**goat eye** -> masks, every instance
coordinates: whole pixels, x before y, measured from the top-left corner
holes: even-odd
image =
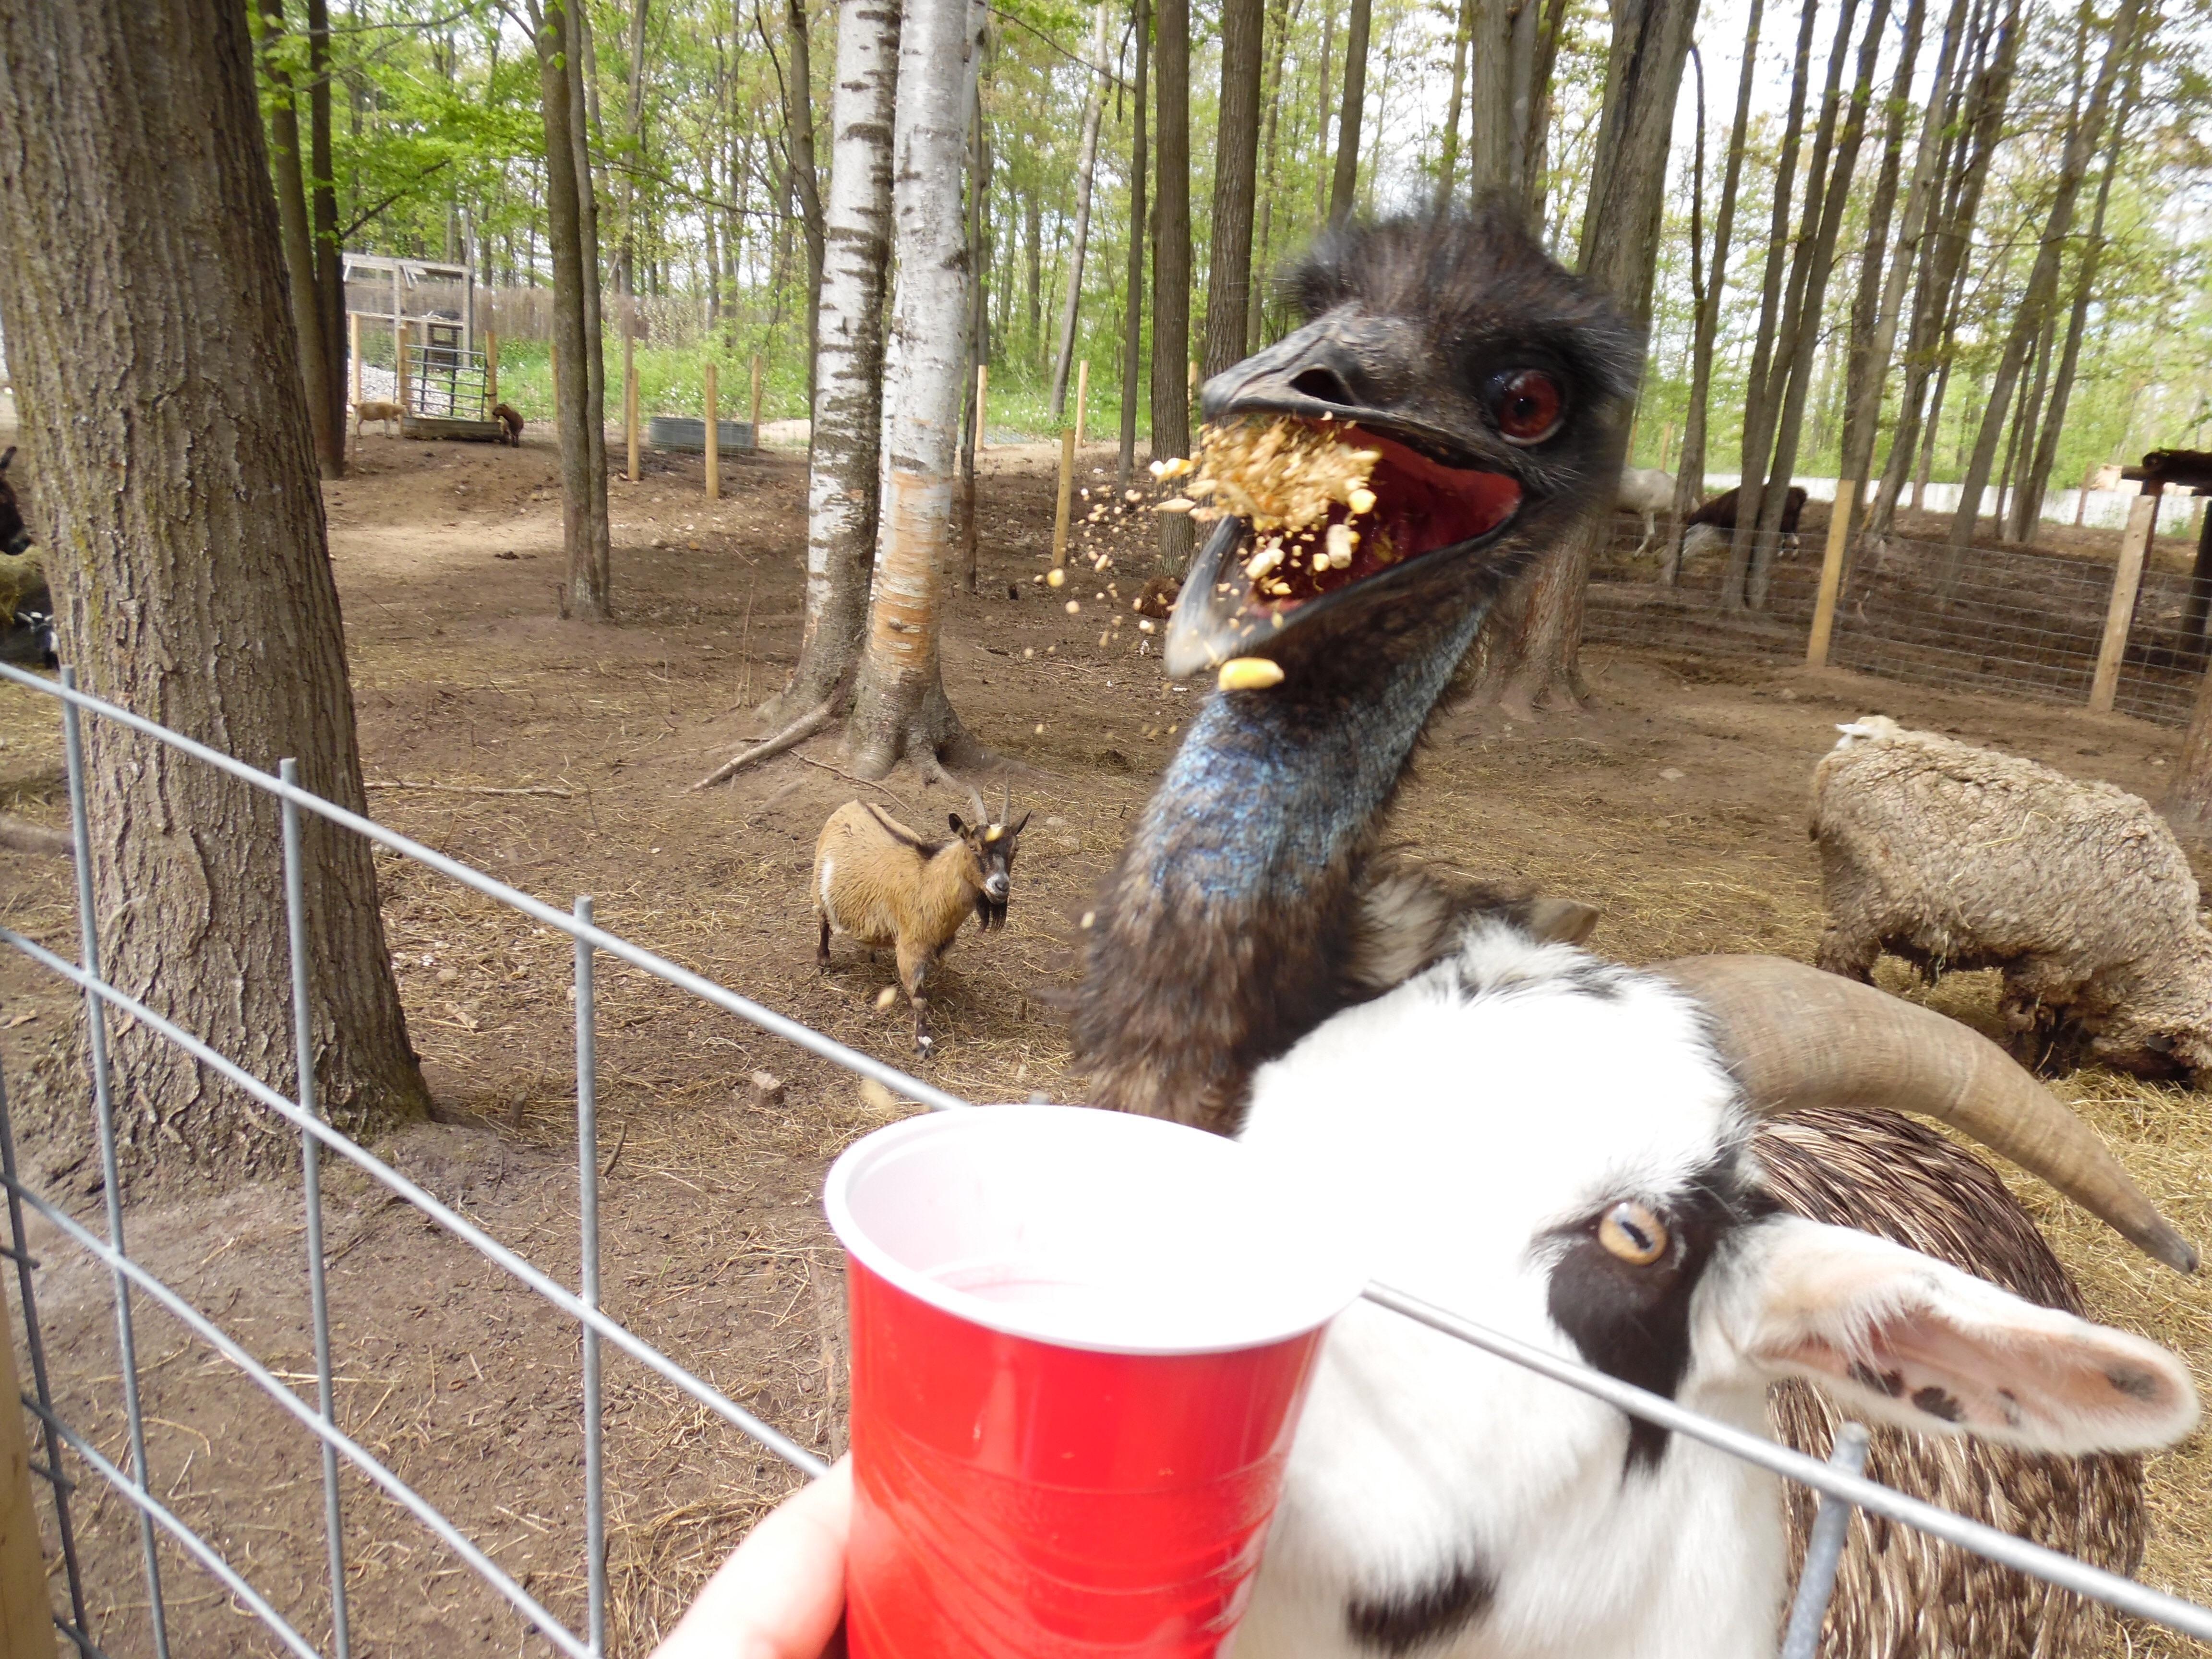
[[[1600,1243],[1612,1255],[1633,1266],[1646,1266],[1656,1261],[1667,1250],[1669,1236],[1664,1223],[1650,1206],[1632,1200],[1615,1204],[1599,1221],[1596,1236]]]
[[[1566,402],[1561,388],[1551,376],[1535,368],[1502,373],[1492,380],[1490,398],[1491,411],[1502,435],[1513,443],[1526,445],[1538,443],[1555,434],[1562,422]]]

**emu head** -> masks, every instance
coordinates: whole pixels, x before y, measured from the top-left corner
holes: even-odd
[[[0,550],[10,556],[21,555],[32,545],[33,539],[22,519],[14,491],[4,475],[16,452],[15,447],[11,446],[0,453]]]
[[[1346,228],[1325,237],[1290,278],[1307,323],[1296,332],[1207,381],[1200,397],[1207,422],[1283,417],[1316,424],[1382,456],[1368,482],[1376,503],[1363,514],[1331,507],[1359,537],[1348,568],[1275,568],[1266,592],[1243,570],[1250,531],[1236,520],[1219,524],[1191,568],[1168,632],[1167,669],[1180,676],[1241,654],[1306,660],[1350,629],[1406,630],[1487,602],[1504,581],[1579,514],[1608,507],[1617,478],[1620,424],[1641,366],[1643,341],[1606,298],[1547,258],[1512,208],[1494,202],[1474,212]]]
[[[1018,851],[1019,837],[1031,814],[1026,811],[1018,822],[1011,822],[1010,787],[1000,811],[994,818],[979,796],[971,796],[976,822],[967,824],[957,812],[948,814],[950,827],[966,846],[975,860],[979,890],[975,902],[976,916],[981,932],[1003,928],[1010,900],[1012,868]]]

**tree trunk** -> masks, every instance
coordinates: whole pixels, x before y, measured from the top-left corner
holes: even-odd
[[[1948,598],[1962,570],[1966,549],[1971,544],[1981,493],[1988,480],[2002,431],[2002,419],[2029,348],[2042,331],[2057,290],[2060,262],[2079,189],[2100,138],[2113,82],[2130,48],[2143,0],[2121,0],[2085,116],[2068,136],[2051,204],[2023,297],[2014,314],[1965,477],[1938,579],[1939,592]]]
[[[333,447],[329,354],[325,347],[323,311],[301,152],[296,88],[284,63],[286,23],[283,0],[260,0],[263,72],[270,86],[270,139],[286,283],[313,451],[323,477],[337,477],[343,467],[330,461]]]
[[[786,123],[793,176],[802,222],[808,270],[808,314],[817,319],[825,257],[825,228],[812,122],[810,27],[805,0],[787,0],[785,21],[791,60],[785,94]]]
[[[553,343],[563,502],[563,530],[568,570],[562,613],[599,622],[610,616],[600,554],[606,526],[603,367],[595,376],[592,365],[602,362],[592,293],[597,284],[597,247],[587,229],[584,204],[589,174],[578,165],[580,100],[575,96],[575,52],[569,47],[570,16],[564,0],[549,0],[538,33],[546,147],[549,244],[554,278]]]
[[[962,385],[966,413],[963,422],[958,492],[956,514],[960,567],[967,592],[977,592],[980,552],[976,471],[980,447],[988,440],[981,424],[988,417],[985,399],[977,396],[979,370],[991,361],[988,281],[990,267],[988,199],[993,175],[994,155],[982,99],[981,63],[989,46],[987,12],[979,19],[972,48],[975,56],[969,78],[968,136],[969,170],[966,220],[969,286],[968,361]]]
[[[884,490],[866,647],[847,738],[854,771],[865,778],[882,778],[903,755],[927,770],[940,755],[969,744],[943,689],[939,647],[962,399],[970,281],[961,207],[974,64],[971,0],[908,0],[900,40],[892,170],[896,282],[884,374]]]
[[[331,138],[330,30],[327,0],[307,0],[310,136],[308,192],[314,248],[314,267],[325,363],[325,393],[329,416],[325,447],[319,458],[325,477],[343,477],[347,463],[348,338]]]
[[[605,383],[598,194],[591,161],[590,129],[597,121],[596,100],[586,79],[586,65],[592,52],[588,9],[578,3],[568,14],[584,51],[567,54],[567,78],[570,99],[569,137],[578,201],[577,262],[582,295],[587,402],[585,436],[588,458],[589,507],[584,526],[591,559],[589,592],[580,598],[573,560],[568,599],[577,617],[603,622],[612,618],[611,581],[611,524],[605,445]]]
[[[2081,347],[2104,248],[2104,228],[2112,185],[2119,166],[2124,133],[2141,91],[2142,40],[2135,43],[2129,82],[2113,117],[2087,240],[2082,251],[2065,339],[2027,481],[2024,509],[2028,525],[2039,522],[2079,362]]]
[[[1790,215],[1809,80],[1810,55],[1818,8],[1813,0],[1802,0],[1800,26],[1794,59],[1790,100],[1774,185],[1769,240],[1757,329],[1744,396],[1739,506],[1721,593],[1723,605],[1739,609],[1747,604],[1757,516],[1771,447],[1776,413],[1766,393],[1783,303],[1784,279],[1790,243]]]
[[[1455,36],[1450,88],[1443,129],[1442,148],[1431,210],[1436,215],[1444,214],[1453,199],[1460,141],[1459,131],[1465,95],[1468,58],[1474,13],[1478,0],[1461,0]]]
[[[1850,459],[1872,445],[1872,432],[1859,432],[1866,380],[1872,369],[1874,344],[1883,294],[1886,257],[1902,176],[1905,133],[1914,73],[1925,24],[1925,0],[1908,0],[1901,46],[1886,105],[1880,167],[1867,215],[1868,223],[1849,319],[1839,477],[1864,481],[1864,460],[1854,470]],[[1940,107],[1943,65],[1940,64],[1932,105]],[[1910,225],[1899,242],[1900,258],[1910,245]]]
[[[1762,0],[1751,0],[1735,107],[1722,190],[1714,224],[1712,258],[1696,317],[1692,352],[1692,381],[1686,418],[1684,444],[1677,470],[1674,506],[1662,574],[1670,583],[1679,568],[1683,520],[1701,501],[1706,463],[1712,364],[1747,131],[1748,118],[1757,70],[1757,49],[1763,9]]]
[[[1600,126],[1581,240],[1580,262],[1583,276],[1611,293],[1630,321],[1644,329],[1650,317],[1674,112],[1697,15],[1696,0],[1616,0]],[[1528,719],[1540,707],[1576,708],[1586,694],[1578,672],[1578,652],[1590,562],[1609,528],[1611,501],[1604,500],[1566,533],[1523,584],[1521,599],[1486,634],[1480,688],[1510,714]],[[1608,438],[1608,453],[1596,471],[1601,478],[1616,471],[1626,456],[1629,427],[1626,419]]]
[[[1271,45],[1266,77],[1265,111],[1261,149],[1259,217],[1253,276],[1249,289],[1245,342],[1246,355],[1259,350],[1262,337],[1266,292],[1271,268],[1274,205],[1277,191],[1279,122],[1283,75],[1287,41],[1298,11],[1300,0],[1274,0],[1267,32]]]
[[[1249,301],[1261,107],[1264,0],[1222,0],[1220,16],[1221,77],[1214,161],[1215,175],[1201,374],[1208,378],[1226,369],[1244,357]]]
[[[2212,672],[2202,674],[2191,717],[2184,739],[2178,771],[2162,807],[2163,814],[2177,834],[2193,840],[2212,839]]]
[[[47,574],[61,607],[61,649],[90,690],[261,769],[295,757],[305,787],[358,812],[366,809],[337,597],[330,564],[243,9],[220,0],[153,0],[129,8],[0,3],[0,320],[46,526]],[[105,976],[283,1091],[296,1088],[277,805],[227,775],[98,720],[86,720],[93,878]],[[357,1135],[425,1114],[428,1105],[387,955],[368,845],[309,817],[304,829],[318,1104],[334,1124]],[[229,1090],[142,1025],[111,1018],[112,1076],[127,1173],[143,1176],[155,1158],[222,1179],[284,1167],[297,1156],[298,1133]],[[82,1079],[52,1075],[56,1129],[82,1145]],[[100,304],[56,304],[68,293],[98,293]]]
[[[1191,442],[1187,375],[1192,256],[1189,212],[1189,18],[1188,0],[1159,0],[1158,13],[1157,167],[1158,179],[1153,271],[1153,323],[1151,394],[1152,453],[1155,459],[1184,456]],[[1193,549],[1193,527],[1184,514],[1158,514],[1158,549],[1161,568],[1176,577],[1188,567]]]
[[[1109,16],[1108,0],[1096,0],[1091,60],[1095,70],[1086,102],[1078,164],[1076,218],[1052,382],[1050,419],[1056,426],[1062,421],[1077,341],[1082,289],[1091,216],[1097,155],[1109,70],[1107,56]]]
[[[1918,264],[1940,173],[1945,113],[1952,103],[1952,85],[1967,0],[1954,0],[1939,49],[1937,66],[1923,118],[1897,244],[1872,305],[1863,349],[1859,349],[1855,319],[1854,355],[1847,378],[1847,405],[1839,476],[1865,483],[1871,468],[1883,398],[1907,287]],[[1885,253],[1879,237],[1870,233],[1860,283],[1869,294]],[[1901,69],[1892,95],[1899,108],[1909,100],[1911,76]],[[1918,37],[1916,32],[1908,40],[1917,47]],[[1905,413],[1899,408],[1899,430]]]
[[[1370,30],[1370,0],[1351,0],[1346,36],[1341,115],[1338,125],[1337,147],[1329,199],[1328,222],[1333,226],[1342,225],[1354,211],[1367,58]]]
[[[1151,21],[1148,0],[1133,0],[1134,68],[1131,118],[1133,129],[1121,410],[1120,450],[1116,487],[1126,494],[1133,486],[1136,448],[1137,414],[1142,367],[1143,303],[1146,242],[1147,127],[1146,107]]]
[[[1327,156],[1331,118],[1335,111],[1333,102],[1331,76],[1334,58],[1336,10],[1334,0],[1322,0],[1322,33],[1317,63],[1317,96],[1315,112],[1316,125],[1316,147],[1322,156]],[[1316,165],[1314,170],[1316,186],[1315,222],[1318,227],[1328,223],[1328,192],[1333,175],[1329,168]]]
[[[1889,0],[1873,0],[1848,110],[1837,133],[1833,88],[1840,63],[1832,63],[1823,119],[1813,154],[1801,245],[1802,275],[1793,270],[1793,295],[1778,355],[1778,368],[1785,371],[1773,462],[1759,512],[1759,537],[1750,594],[1753,607],[1764,610],[1813,375],[1826,289],[1857,155],[1862,143],[1876,63],[1889,10]],[[1832,52],[1839,61],[1846,43],[1850,10],[1847,5]],[[1823,172],[1833,134],[1833,169]]]
[[[809,528],[805,623],[799,658],[788,687],[761,711],[771,725],[794,719],[849,692],[861,649],[876,539],[884,368],[884,308],[891,238],[891,146],[900,29],[897,0],[840,0],[831,122],[832,162],[824,228],[825,266],[816,330],[817,357],[809,477]]]

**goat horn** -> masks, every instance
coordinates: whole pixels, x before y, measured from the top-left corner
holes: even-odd
[[[1994,1043],[1963,1024],[1862,984],[1786,959],[1757,955],[1677,958],[1654,969],[1684,989],[1705,1009],[1717,1028],[1720,1048],[1753,1109],[1762,1114],[1800,1107],[1898,1109],[1936,1118],[2046,1181],[2095,1214],[2146,1253],[2186,1273],[2197,1271],[2198,1252],[2164,1219],[2094,1133]]]
[[[1011,786],[1010,778],[1002,775],[1002,807],[1000,822],[1003,823],[1011,823]]]

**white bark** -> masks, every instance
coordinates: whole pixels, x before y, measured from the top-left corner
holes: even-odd
[[[846,678],[858,657],[876,537],[884,368],[884,304],[892,235],[890,166],[900,26],[898,0],[841,0],[831,114],[832,161],[824,227],[824,268],[817,311],[805,626],[800,663],[781,708],[790,714],[813,708]]]
[[[1107,0],[1097,0],[1091,58],[1094,70],[1086,101],[1077,173],[1077,206],[1073,242],[1051,390],[1050,420],[1056,424],[1063,419],[1068,381],[1072,370],[1091,208],[1096,161],[1108,73],[1109,10]]]
[[[943,578],[950,536],[966,363],[969,271],[963,214],[971,47],[970,0],[909,0],[901,33],[893,143],[894,258],[897,272],[884,384],[883,497],[870,605],[867,642],[852,729],[856,770],[881,776],[943,705],[938,652]]]

